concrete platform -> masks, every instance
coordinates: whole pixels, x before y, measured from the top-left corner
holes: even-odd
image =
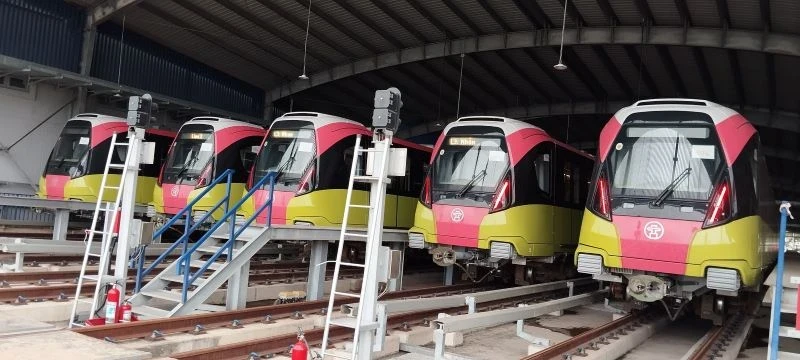
[[[54,325],[38,321],[34,321],[18,316],[7,313],[0,313],[0,338],[3,337],[15,336],[25,334],[44,332],[58,330]]]
[[[137,350],[129,349],[110,343],[64,330],[52,332],[4,338],[0,343],[0,359],[27,360],[56,359],[63,360],[142,360],[154,358],[149,353]]]

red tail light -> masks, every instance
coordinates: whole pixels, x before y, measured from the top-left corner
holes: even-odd
[[[507,175],[501,183],[492,199],[491,210],[492,212],[502,210],[506,208],[510,205],[511,201],[511,189],[512,185],[511,182],[510,175]]]
[[[211,174],[213,166],[213,162],[210,161],[203,169],[200,173],[198,177],[198,181],[196,186],[194,187],[197,188],[201,188],[207,186],[211,181]]]
[[[316,165],[312,165],[305,173],[301,179],[296,192],[296,195],[301,195],[309,192],[314,189],[315,185],[315,175]]]
[[[715,188],[706,212],[706,217],[704,223],[704,227],[708,227],[716,225],[730,218],[732,210],[731,207],[731,188],[729,178],[724,178]]]
[[[611,206],[609,192],[609,183],[607,175],[605,171],[602,169],[596,183],[595,193],[593,198],[592,211],[608,220],[611,220]]]
[[[420,199],[421,203],[425,206],[429,208],[432,206],[431,182],[430,175],[427,175],[425,178]]]

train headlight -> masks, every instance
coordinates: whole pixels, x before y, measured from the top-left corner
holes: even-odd
[[[409,233],[409,240],[408,245],[410,248],[423,249],[425,246],[425,242],[424,235],[420,233],[415,233],[411,232],[413,233]]]

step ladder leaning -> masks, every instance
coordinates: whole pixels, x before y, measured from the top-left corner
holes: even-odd
[[[391,131],[380,135],[376,132],[373,136],[373,148],[361,149],[362,135],[357,136],[346,196],[346,202],[337,251],[331,290],[327,309],[321,354],[324,359],[328,357],[350,359],[370,359],[371,349],[359,351],[359,344],[373,344],[378,326],[375,309],[378,296],[377,267],[383,229],[383,217],[386,188],[390,181],[388,177],[388,164],[392,140]],[[349,358],[326,352],[330,342],[332,326],[339,326],[353,330],[353,344]],[[363,268],[362,287],[359,295],[337,290],[339,275],[342,267]],[[366,241],[365,264],[343,261],[344,241],[346,239],[361,238]],[[334,301],[337,296],[358,299],[358,309],[355,317],[331,318],[334,311]],[[366,233],[348,228],[347,221],[351,209],[368,209],[368,216]],[[352,204],[353,187],[355,182],[366,182],[371,184],[369,204]],[[360,157],[373,153],[374,164],[372,173],[358,174]]]
[[[118,134],[114,133],[111,138],[110,146],[101,182],[97,200],[90,228],[86,230],[85,243],[86,247],[78,281],[70,317],[69,328],[86,325],[78,321],[79,302],[87,302],[91,304],[89,311],[89,319],[100,317],[97,313],[104,305],[100,301],[100,295],[106,285],[126,281],[109,273],[111,257],[118,232],[117,225],[120,221],[121,213],[120,209],[123,195],[126,189],[131,188],[131,184],[126,185],[124,180],[130,171],[138,172],[138,151],[135,143],[139,140],[134,136],[129,136],[127,142],[118,142]],[[81,299],[82,290],[87,281],[94,282],[95,289],[91,299]],[[109,172],[114,169],[122,171],[118,185],[109,185]],[[124,164],[113,163],[113,155],[121,148],[126,149]],[[89,262],[93,260],[98,262],[98,268],[96,274],[87,276]],[[104,201],[105,194],[110,190],[116,191],[115,201],[111,202]],[[100,252],[92,252],[92,246],[97,236],[101,236]],[[104,219],[103,230],[96,230],[101,217]],[[135,194],[135,184],[132,184],[132,190]]]

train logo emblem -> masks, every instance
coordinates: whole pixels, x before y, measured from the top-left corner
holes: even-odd
[[[643,230],[645,237],[651,240],[658,240],[662,238],[664,234],[665,230],[663,225],[657,221],[651,221],[646,223]]]
[[[170,191],[170,195],[173,197],[177,197],[179,193],[179,190],[177,186],[173,187],[172,188]]]
[[[460,222],[464,219],[464,214],[463,210],[459,208],[454,208],[451,212],[450,216],[452,221],[455,222]]]

